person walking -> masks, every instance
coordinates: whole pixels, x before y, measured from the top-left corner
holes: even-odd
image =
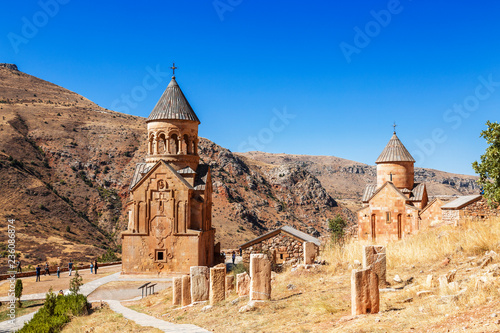
[[[69,276],[71,276],[72,272],[73,264],[71,260],[70,261],[68,264],[69,274]]]
[[[49,264],[47,262],[45,265],[44,275],[48,275],[50,276],[49,268]]]
[[[232,264],[234,265],[235,264],[236,254],[234,250],[232,253]]]
[[[97,260],[95,260],[94,267],[95,274],[97,275],[98,264]]]
[[[40,282],[40,277],[41,269],[40,265],[37,265],[36,270],[36,282]]]
[[[90,264],[90,273],[93,274],[93,268],[94,266],[92,262]]]
[[[18,260],[17,265],[17,272],[21,273],[22,271],[21,266],[21,262],[22,261]]]
[[[242,254],[242,249],[240,246],[239,251],[239,255],[241,258]]]
[[[58,265],[57,270],[57,277],[60,278],[60,268]]]

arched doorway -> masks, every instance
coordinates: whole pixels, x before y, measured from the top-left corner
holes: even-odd
[[[377,215],[373,214],[371,216],[371,232],[372,240],[375,240],[376,238],[376,216]]]
[[[397,221],[397,225],[398,239],[401,239],[402,237],[402,214],[398,214]]]

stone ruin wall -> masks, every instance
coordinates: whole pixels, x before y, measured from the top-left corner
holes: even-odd
[[[249,264],[250,260],[250,254],[261,253],[271,255],[276,251],[276,257],[275,261],[269,258],[272,262],[279,264],[285,261],[293,259],[303,260],[303,242],[295,239],[282,233],[281,233],[273,237],[264,240],[247,248],[242,250],[243,263]],[[281,255],[283,255],[283,259],[281,259]]]
[[[465,218],[480,219],[484,219],[492,217],[496,217],[500,216],[500,209],[491,208],[488,204],[487,199],[483,198],[463,208],[461,216]]]

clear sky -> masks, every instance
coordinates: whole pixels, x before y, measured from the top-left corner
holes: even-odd
[[[177,80],[201,121],[200,134],[233,151],[259,150],[268,152],[335,156],[372,164],[391,137],[395,120],[399,137],[417,160],[417,165],[456,173],[473,174],[471,163],[479,158],[487,145],[479,136],[487,120],[497,121],[500,101],[500,1],[355,1],[227,0],[205,1],[108,1],[42,0],[4,3],[0,15],[0,62],[16,63],[22,71],[70,89],[109,109],[145,117],[149,114],[170,80],[170,66],[175,60]]]

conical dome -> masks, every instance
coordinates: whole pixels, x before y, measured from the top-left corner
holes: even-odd
[[[375,163],[380,163],[401,162],[415,162],[414,158],[411,155],[406,148],[399,139],[395,132],[380,155],[377,159]]]
[[[193,110],[176,81],[174,76],[154,108],[148,118],[147,122],[158,120],[189,120],[201,123]]]

